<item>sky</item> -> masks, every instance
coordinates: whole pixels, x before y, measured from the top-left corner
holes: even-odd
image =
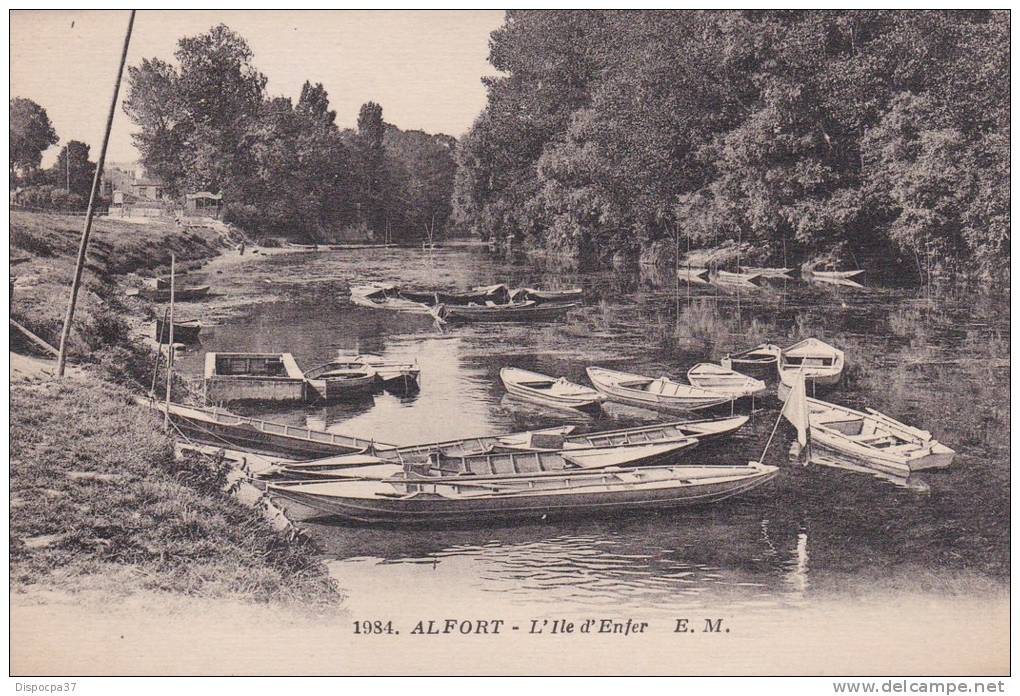
[[[268,77],[267,95],[298,98],[303,81],[323,82],[341,128],[354,126],[360,105],[369,100],[382,104],[384,119],[400,128],[462,136],[486,103],[481,77],[497,73],[487,61],[489,33],[502,25],[503,11],[141,11],[136,16],[126,65],[138,65],[143,57],[172,61],[178,38],[203,33],[217,23],[225,23],[247,40],[254,53],[253,65]],[[43,154],[43,167],[53,163],[62,144],[74,138],[92,145],[92,160],[98,156],[129,12],[125,11],[15,11],[10,14],[10,95],[30,98],[45,108],[61,141]],[[107,156],[109,162],[128,162],[138,159],[130,138],[133,125],[118,105]],[[127,69],[119,100],[125,98]]]

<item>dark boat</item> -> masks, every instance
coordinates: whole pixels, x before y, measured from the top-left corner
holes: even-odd
[[[781,347],[773,344],[761,344],[756,347],[735,353],[728,354],[719,362],[724,368],[750,375],[760,377],[776,374]]]
[[[199,336],[201,329],[201,323],[196,320],[176,322],[173,323],[173,341],[176,343],[193,343],[198,341]],[[162,344],[167,344],[170,340],[169,322],[164,322],[163,318],[157,318],[155,328],[155,336],[157,341]]]
[[[562,302],[577,301],[581,299],[583,294],[582,289],[577,288],[558,290],[546,290],[530,288],[520,288],[512,291],[510,296],[513,301],[532,300],[539,302]]]
[[[401,289],[397,291],[400,297],[412,301],[434,306],[438,304],[457,305],[482,304],[489,302],[504,304],[510,300],[510,294],[506,285],[498,284],[490,286],[477,287],[467,291],[418,290],[408,289]]]

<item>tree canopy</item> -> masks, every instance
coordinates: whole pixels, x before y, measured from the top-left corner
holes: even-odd
[[[644,251],[679,231],[698,246],[741,238],[775,259],[785,250],[802,258],[828,252],[875,256],[894,264],[998,273],[1008,265],[1009,14],[985,11],[797,11],[543,12],[514,10],[490,39],[490,63],[503,74],[487,79],[488,103],[459,147],[453,214],[457,223],[495,242],[518,241],[597,258]]]
[[[129,67],[127,97],[123,109],[140,128],[133,138],[147,172],[162,179],[170,193],[178,196],[193,190],[223,192],[226,218],[257,234],[279,234],[315,240],[329,239],[346,227],[381,238],[416,239],[427,235],[419,220],[425,212],[412,209],[424,199],[450,201],[455,140],[446,136],[419,134],[429,146],[388,148],[387,139],[400,130],[384,122],[382,106],[371,101],[361,106],[356,130],[340,130],[323,84],[305,81],[296,105],[290,98],[266,95],[266,78],[255,66],[253,53],[243,37],[221,24],[198,36],[181,38],[175,56],[176,66],[154,58]],[[444,227],[450,208],[432,204],[440,229]],[[448,170],[449,176],[428,173]]]

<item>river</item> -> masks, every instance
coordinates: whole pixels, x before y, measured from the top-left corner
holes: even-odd
[[[482,246],[459,245],[427,253],[419,249],[376,249],[282,254],[232,265],[207,276],[219,298],[180,309],[205,319],[201,347],[178,358],[179,368],[195,378],[201,375],[204,351],[290,351],[304,369],[327,361],[337,350],[371,352],[420,364],[421,390],[412,396],[382,393],[354,403],[324,407],[289,406],[261,412],[275,420],[319,427],[400,444],[574,422],[582,431],[621,427],[655,418],[640,409],[610,407],[601,417],[570,416],[507,398],[497,374],[510,364],[586,383],[585,366],[596,364],[644,374],[683,376],[689,365],[767,340],[783,345],[814,335],[847,351],[846,380],[827,399],[854,407],[871,406],[930,432],[959,453],[951,469],[898,481],[827,466],[800,466],[787,459],[793,431],[784,421],[764,461],[783,467],[776,480],[746,496],[711,507],[661,514],[428,530],[378,529],[312,520],[306,522],[356,615],[378,616],[380,608],[414,605],[428,596],[430,607],[506,607],[539,616],[602,611],[651,618],[701,610],[769,615],[777,609],[873,596],[974,597],[1009,591],[1009,300],[981,295],[937,296],[913,287],[852,289],[781,280],[761,290],[725,292],[713,287],[677,290],[669,273],[649,268],[579,272],[547,260],[495,258]],[[348,285],[374,281],[461,288],[498,282],[541,287],[584,287],[585,303],[565,320],[527,324],[483,324],[437,328],[430,318],[358,307],[348,303]],[[687,456],[736,463],[759,457],[780,409],[773,390],[737,437]]]

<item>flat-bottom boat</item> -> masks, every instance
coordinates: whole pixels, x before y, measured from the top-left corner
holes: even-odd
[[[731,402],[731,397],[673,381],[666,377],[654,378],[595,367],[589,367],[586,372],[593,385],[611,399],[658,410],[673,411],[689,411],[712,407]]]
[[[587,410],[597,410],[606,397],[595,389],[570,382],[564,378],[556,378],[519,368],[507,367],[500,370],[500,378],[509,393],[522,398],[556,408]]]
[[[812,445],[833,451],[882,472],[903,477],[920,470],[949,467],[955,455],[955,451],[934,439],[931,433],[910,426],[872,409],[863,412],[808,397],[810,432]]]
[[[754,376],[761,377],[773,374],[776,370],[782,349],[778,346],[773,344],[761,344],[750,349],[726,355],[720,362],[722,367]]]
[[[173,321],[173,339],[175,343],[193,343],[198,341],[199,336],[201,329],[201,323],[197,320],[189,320],[185,321]],[[158,343],[163,344],[169,343],[170,339],[169,321],[165,321],[161,318],[157,318],[155,328],[155,336]]]
[[[780,394],[782,398],[788,392],[798,374],[803,374],[807,387],[813,392],[815,388],[831,386],[839,383],[845,364],[845,356],[844,352],[816,338],[808,338],[782,351],[779,358],[778,369],[781,383]]]
[[[520,518],[537,518],[667,509],[712,503],[750,491],[773,478],[779,470],[775,467],[752,462],[745,466],[680,466],[559,472],[551,474],[440,479],[403,474],[383,479],[350,479],[331,481],[270,483],[266,488],[269,495],[289,503],[296,503],[315,512],[353,521],[374,523],[423,524],[458,522],[482,522],[495,519]]]
[[[768,386],[762,381],[713,363],[697,363],[689,369],[687,374],[688,380],[694,386],[711,391],[715,391],[735,399],[765,395]]]

